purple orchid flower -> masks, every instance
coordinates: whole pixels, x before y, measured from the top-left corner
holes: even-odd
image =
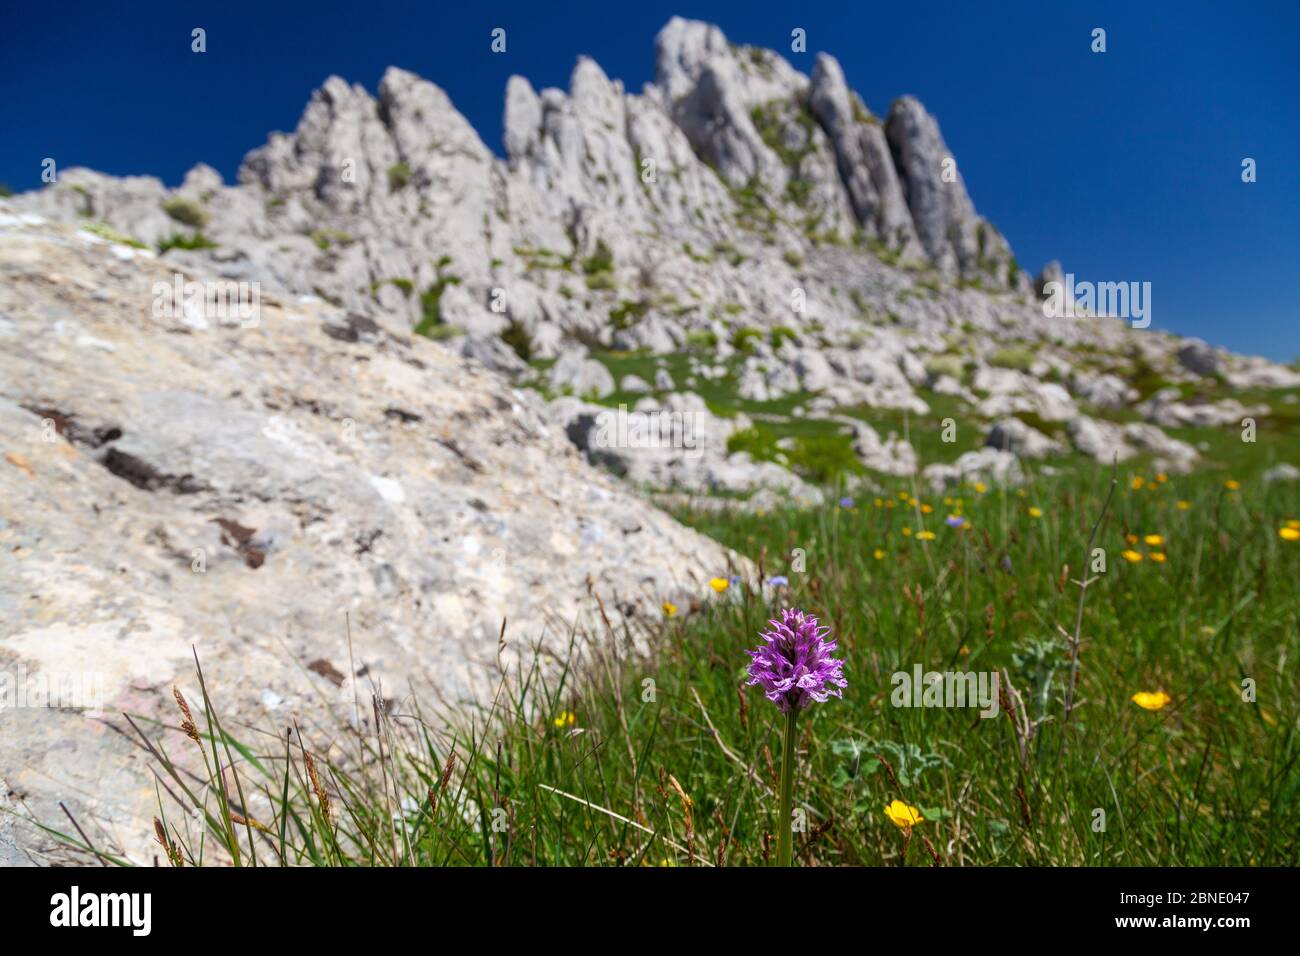
[[[747,684],[761,686],[766,697],[774,702],[783,713],[797,712],[809,706],[813,701],[824,702],[831,696],[842,697],[841,688],[848,686],[842,675],[843,661],[830,656],[837,648],[837,641],[826,639],[830,629],[820,626],[817,618],[798,609],[786,609],[781,612],[781,620],[770,620],[770,629],[760,635],[765,642],[756,649],[748,652],[752,658]]]

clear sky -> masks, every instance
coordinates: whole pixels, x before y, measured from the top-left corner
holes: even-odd
[[[292,130],[312,91],[332,72],[374,90],[386,65],[406,67],[443,87],[492,148],[500,152],[503,94],[509,74],[525,74],[536,87],[565,86],[577,54],[589,54],[632,91],[653,78],[653,36],[672,13],[717,22],[733,41],[773,47],[807,73],[817,51],[831,52],[874,112],[884,113],[897,94],[915,93],[937,117],[979,211],[1003,230],[1024,267],[1033,272],[1055,257],[1082,281],[1151,281],[1153,327],[1199,335],[1217,344],[1285,360],[1300,354],[1300,1],[1079,3],[1008,0],[976,3],[682,3],[634,2],[531,3],[241,2],[198,3],[149,0],[101,3],[9,3],[0,28],[0,181],[19,191],[39,186],[43,158],[117,174],[153,174],[174,186],[193,163],[206,161],[232,182],[241,157],[275,129]],[[807,30],[808,54],[788,52],[793,28]],[[1257,183],[1243,184],[1240,165],[1246,156],[1257,160]],[[192,28],[207,29],[207,53],[190,52]],[[490,52],[490,31],[507,29],[507,53]],[[1105,54],[1089,50],[1094,27],[1107,30]]]

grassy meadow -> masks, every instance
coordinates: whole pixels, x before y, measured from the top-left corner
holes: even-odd
[[[721,578],[688,607],[675,607],[647,656],[629,634],[609,627],[569,661],[524,667],[504,684],[490,713],[432,713],[405,699],[384,714],[360,702],[362,733],[323,717],[296,737],[219,725],[222,688],[204,686],[211,700],[194,722],[184,761],[163,747],[163,728],[137,723],[159,771],[159,857],[188,866],[237,860],[242,865],[505,865],[730,866],[771,864],[778,824],[775,798],[784,720],[755,687],[746,687],[747,649],[780,606],[802,606],[833,628],[849,684],[842,699],[811,706],[797,725],[795,865],[1294,865],[1300,861],[1300,707],[1295,666],[1300,656],[1300,497],[1293,485],[1207,474],[1179,478],[1123,466],[1083,467],[1015,489],[967,486],[946,496],[925,494],[904,479],[868,498],[766,513],[682,512],[679,517],[754,560],[765,580],[782,574],[789,585],[752,587],[723,568],[698,570]],[[924,670],[998,673],[1001,690],[997,715],[981,719],[977,707],[894,707],[891,674]],[[1105,509],[1093,546],[1104,550],[1105,571],[1093,571],[1079,612],[1088,535]],[[206,784],[183,771],[201,748],[208,770]],[[921,819],[906,827],[884,812],[892,804]],[[790,567],[795,548],[804,549],[803,573]]]

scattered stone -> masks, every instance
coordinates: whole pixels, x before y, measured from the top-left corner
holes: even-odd
[[[549,376],[550,387],[557,392],[568,392],[577,396],[602,398],[615,392],[614,377],[602,363],[589,357],[585,349],[575,348],[564,352],[550,369]]]
[[[1265,483],[1284,482],[1291,482],[1300,480],[1300,468],[1286,463],[1280,463],[1264,471],[1261,478]]]
[[[1018,459],[1013,453],[990,447],[985,447],[975,451],[965,452],[951,464],[937,463],[925,467],[922,471],[922,477],[933,492],[940,492],[968,483],[982,482],[986,484],[1014,486],[1023,482],[1023,473]]]
[[[985,442],[987,446],[1010,452],[1021,458],[1040,459],[1061,455],[1066,450],[1061,443],[1016,418],[1008,418],[995,423],[990,429]]]

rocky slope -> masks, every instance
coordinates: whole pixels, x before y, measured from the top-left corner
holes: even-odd
[[[1103,460],[1148,452],[1173,469],[1190,467],[1197,455],[1159,430],[1188,415],[1228,422],[1237,412],[1200,388],[1300,386],[1297,372],[1102,318],[1045,319],[1036,290],[1061,271],[1054,263],[1033,283],[994,226],[978,215],[935,120],[914,98],[903,96],[880,118],[849,88],[834,57],[818,54],[807,77],[774,52],[733,44],[714,26],[673,18],[655,39],[656,81],[631,94],[588,58],[577,61],[567,93],[511,78],[505,95],[505,160],[497,159],[437,86],[395,67],[383,76],[377,97],[334,76],[315,92],[293,134],[277,133],[248,155],[233,186],[201,164],[173,191],[151,177],[114,178],[79,169],[65,172],[57,185],[19,199],[22,208],[65,220],[101,222],[164,253],[179,268],[195,264],[282,294],[312,294],[402,335],[413,328],[549,394],[618,399],[648,383],[615,381],[599,359],[610,352],[692,353],[686,381],[650,384],[656,404],[704,379],[722,379],[747,403],[807,397],[787,413],[834,417],[846,409],[929,410],[932,395],[950,396],[991,442],[1005,440],[1009,417],[1038,428],[1028,440],[1037,456],[1077,451]],[[774,459],[759,464],[725,446],[709,448],[702,466],[632,469],[685,488],[743,492],[762,485],[816,497]],[[864,436],[862,423],[844,429],[867,472],[905,473],[921,465],[901,435]],[[1124,382],[1154,375],[1179,392],[1138,411],[1153,428],[1124,431],[1093,417],[1149,399]],[[1213,408],[1188,413],[1175,399],[1190,397]],[[1009,465],[986,453],[975,465]]]

